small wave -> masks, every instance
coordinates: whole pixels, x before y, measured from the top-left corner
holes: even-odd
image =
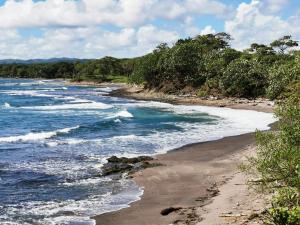
[[[15,86],[20,84],[18,83],[14,83],[8,82],[10,83],[1,83],[0,86]]]
[[[71,138],[69,139],[68,139],[56,141],[47,142],[46,145],[49,147],[55,147],[59,145],[76,145],[83,144],[89,142],[100,142],[100,140],[95,140],[79,139]]]
[[[106,118],[109,118],[107,119],[116,118],[121,118],[119,117],[128,118],[132,118],[134,117],[131,113],[126,110],[122,110],[124,111],[121,111],[114,115]]]
[[[120,123],[123,122],[119,119],[115,119],[114,122],[116,123]]]
[[[133,115],[129,112],[127,110],[123,110],[125,111],[122,111],[116,114],[116,117],[120,117],[133,118]]]
[[[89,103],[73,104],[53,105],[45,106],[39,106],[27,107],[23,107],[21,108],[27,109],[44,110],[59,110],[76,109],[107,109],[112,108],[112,106],[104,103],[96,102],[87,102]]]
[[[76,98],[72,98],[74,99],[68,102],[73,103],[92,103],[92,101],[86,99]]]
[[[56,96],[52,95],[36,92],[38,91],[26,90],[27,91],[23,90],[14,90],[12,91],[2,91],[1,93],[7,94],[13,96],[24,96],[41,97],[54,97]]]
[[[0,142],[16,142],[20,141],[24,142],[31,141],[35,141],[48,139],[61,133],[68,133],[72,130],[79,128],[79,126],[75,126],[77,127],[73,127],[61,129],[55,131],[45,132],[34,133],[30,132],[30,133],[24,135],[14,136],[4,137],[0,137]]]
[[[5,108],[11,108],[11,105],[9,103],[5,102],[4,105]]]
[[[138,136],[132,134],[130,135],[126,135],[116,136],[112,137],[112,139],[116,139],[127,140],[134,140],[138,138]]]
[[[109,87],[105,87],[101,88],[96,88],[93,90],[98,91],[99,91],[108,93],[112,91],[113,91],[113,89]]]

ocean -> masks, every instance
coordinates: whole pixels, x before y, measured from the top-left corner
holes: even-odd
[[[131,202],[137,201],[144,191],[128,178],[116,179],[112,177],[101,177],[101,166],[105,163],[107,158],[112,155],[130,157],[142,155],[155,155],[187,144],[218,139],[228,136],[269,129],[268,125],[276,120],[272,114],[245,110],[237,110],[213,107],[176,105],[150,101],[141,101],[112,97],[108,95],[115,87],[88,87],[67,85],[66,81],[54,80],[40,80],[0,79],[0,225],[25,225],[29,224],[46,225],[79,225],[94,224],[90,217],[95,215],[128,207]]]

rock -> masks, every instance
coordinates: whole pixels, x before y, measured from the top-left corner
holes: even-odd
[[[160,165],[156,163],[151,163],[147,162],[153,160],[153,158],[148,156],[141,156],[132,158],[120,157],[113,156],[107,159],[108,163],[105,164],[102,168],[102,176],[105,176],[120,173],[124,173],[126,172],[130,174],[140,170],[143,169],[156,166]]]
[[[124,163],[106,163],[102,168],[102,175],[105,176],[117,173],[122,173],[130,171],[133,167],[132,165]]]
[[[170,207],[165,209],[164,208],[161,212],[161,215],[165,216],[175,211],[182,209],[182,207],[178,207],[174,208],[175,207]]]
[[[109,158],[106,160],[110,163],[126,163],[133,164],[144,161],[149,161],[153,160],[153,158],[148,156],[142,156],[131,158],[121,157],[119,158],[115,156],[113,156]]]

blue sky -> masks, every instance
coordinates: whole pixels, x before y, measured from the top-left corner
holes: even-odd
[[[161,42],[166,42],[171,45],[179,38],[223,31],[230,33],[233,37],[232,46],[238,49],[243,49],[255,42],[266,44],[279,37],[289,34],[296,40],[300,40],[300,29],[298,25],[300,21],[300,0],[294,0],[45,0],[41,1],[25,0],[0,0],[0,28],[1,34],[0,41],[0,58],[19,58],[23,59],[36,58],[64,57],[97,58],[107,55],[119,57],[131,57],[141,55],[150,51]]]

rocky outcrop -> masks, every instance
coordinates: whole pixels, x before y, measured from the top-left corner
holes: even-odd
[[[102,167],[102,176],[106,176],[116,174],[129,173],[127,174],[133,173],[142,169],[152,167],[160,165],[156,163],[151,163],[149,162],[155,160],[151,157],[147,156],[141,156],[132,158],[120,157],[113,156],[107,159],[107,163]]]

